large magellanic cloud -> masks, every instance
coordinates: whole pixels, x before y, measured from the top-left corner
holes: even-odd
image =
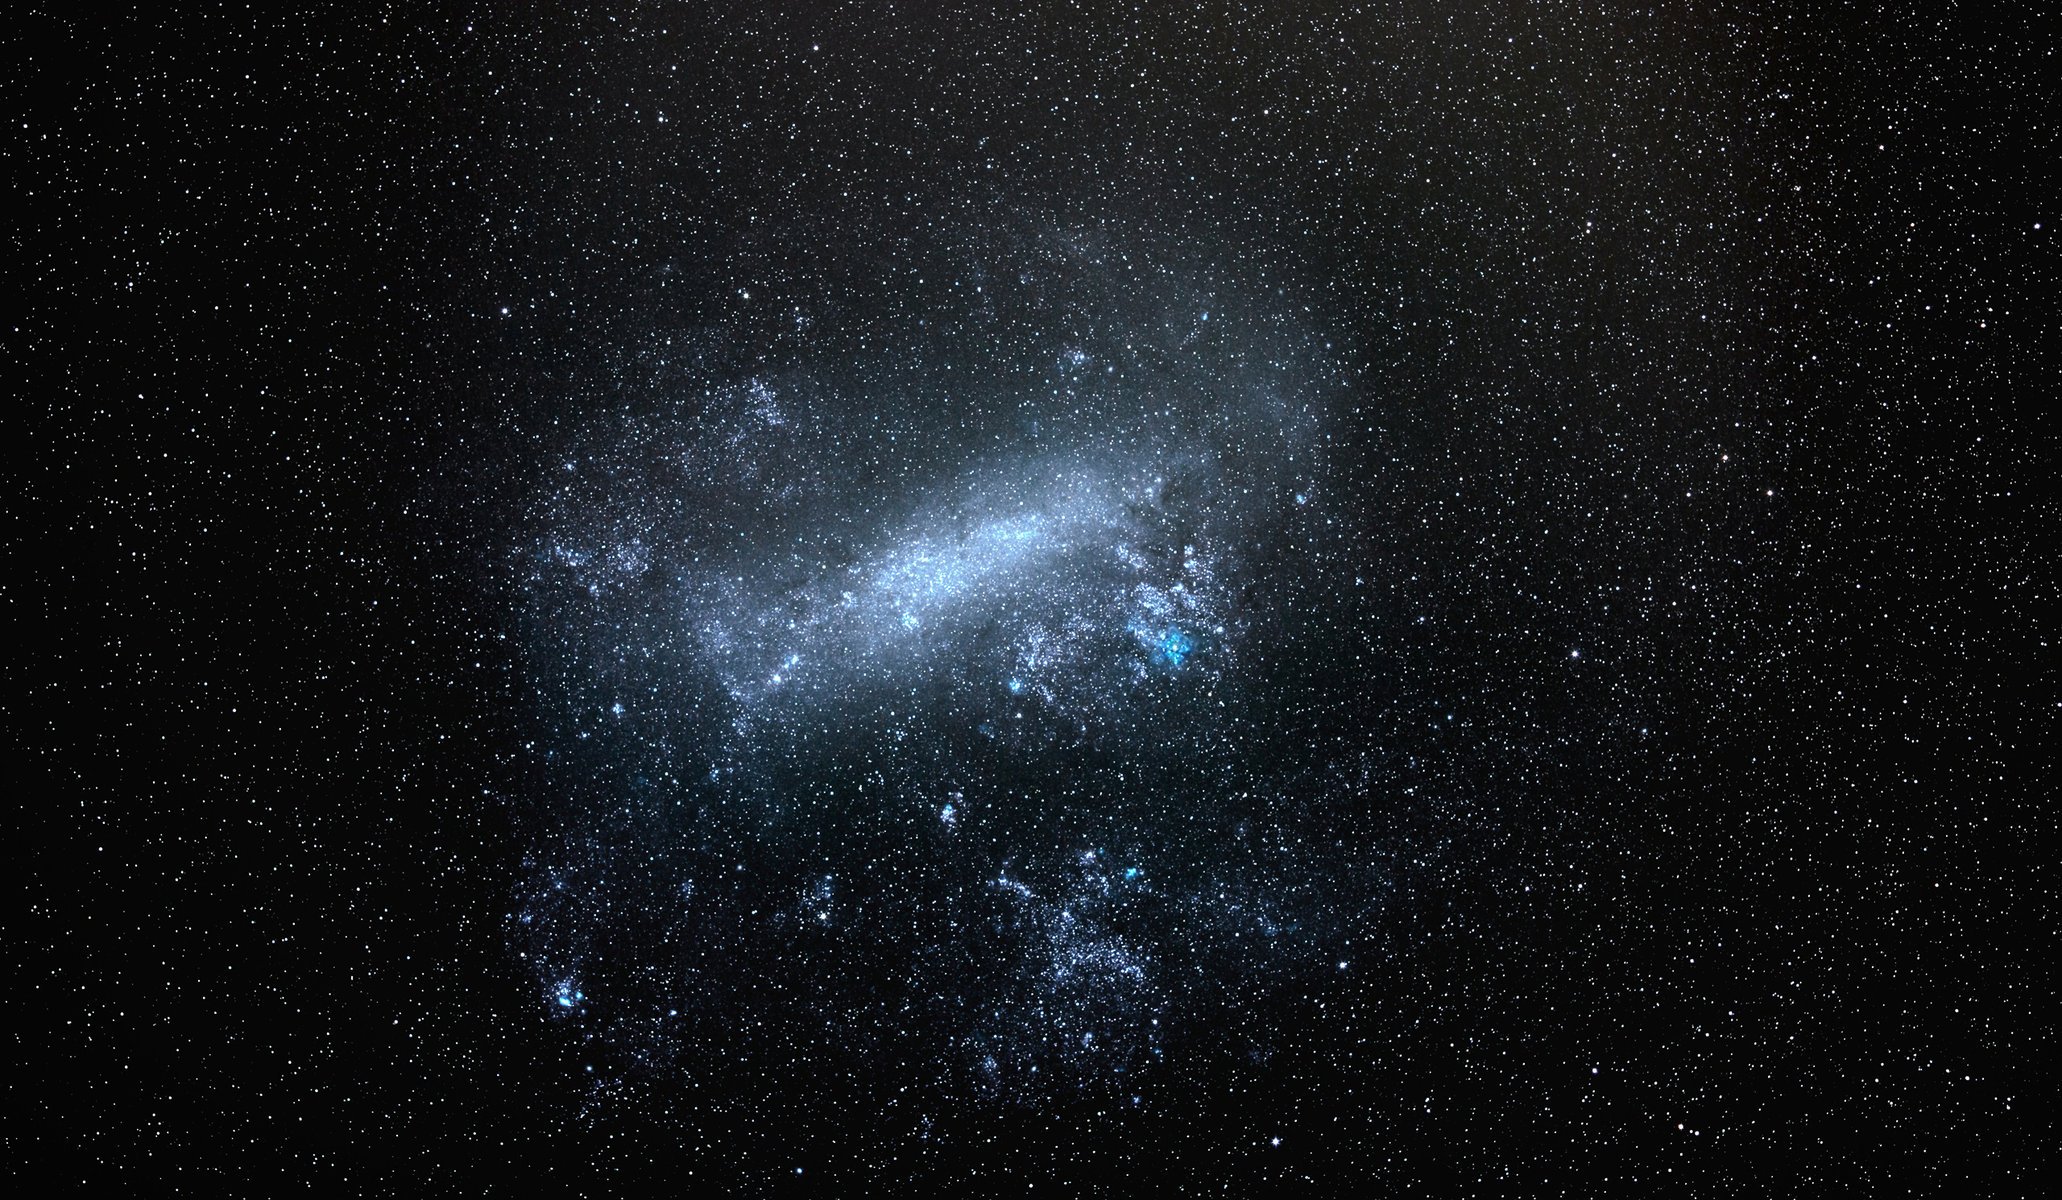
[[[891,290],[835,312],[798,311],[777,346],[741,347],[705,333],[655,330],[598,374],[597,401],[542,461],[509,554],[538,690],[538,759],[547,784],[532,880],[513,923],[545,1004],[652,1078],[691,1071],[757,977],[780,976],[791,1042],[915,1039],[928,1084],[950,1091],[1033,1099],[1052,1086],[1117,1088],[1142,1102],[1168,1033],[1231,977],[1263,976],[1284,956],[1327,962],[1361,898],[1310,886],[1324,872],[1285,830],[1221,818],[1260,797],[1292,794],[1325,772],[1256,755],[1251,691],[1268,677],[1271,646],[1314,618],[1289,576],[1339,567],[1324,448],[1337,371],[1281,290],[1145,232],[1101,232],[1092,251],[1050,227],[1038,233],[964,233],[965,279],[914,321],[880,322],[914,301]],[[848,994],[830,977],[862,958],[908,986]]]

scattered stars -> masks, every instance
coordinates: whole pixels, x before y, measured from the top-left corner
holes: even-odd
[[[2062,704],[2019,680],[2047,651],[2039,405],[2052,240],[2042,238],[2045,60],[2008,13],[1977,55],[1947,25],[1551,7],[1382,19],[1299,7],[1008,14],[612,11],[263,26],[245,13],[66,25],[75,71],[27,63],[15,142],[27,261],[9,355],[23,370],[21,546],[66,550],[20,576],[23,777],[50,794],[21,919],[47,974],[54,1078],[93,1103],[69,1162],[86,1185],[250,1142],[361,1192],[369,1167],[317,1145],[319,1129],[390,1110],[381,1136],[500,1148],[538,1176],[589,1160],[722,1194],[815,1170],[925,1192],[1013,1171],[1051,1191],[1177,1164],[1192,1190],[1505,1190],[1605,1163],[1620,1188],[1698,1187],[1805,1148],[1827,1182],[2004,1173],[2041,1160],[2037,1120],[1996,1064],[2035,1060],[2042,1015],[2008,928],[2040,881],[2006,851],[2039,821],[2042,733]],[[110,980],[207,980],[250,1003],[147,1005]],[[372,1049],[354,1008],[394,995]],[[1786,1125],[1760,1078],[1809,1111]]]

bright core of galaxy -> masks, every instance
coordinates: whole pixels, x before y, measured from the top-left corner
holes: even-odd
[[[959,262],[966,283],[886,331],[845,311],[786,313],[770,341],[655,330],[597,374],[596,401],[549,446],[509,553],[511,588],[537,686],[535,847],[510,925],[545,1010],[594,1044],[598,1090],[691,1078],[710,1044],[747,1054],[761,1036],[788,1052],[880,1056],[937,1093],[1024,1104],[1085,1089],[1148,1105],[1168,1057],[1208,1043],[1207,1030],[1283,982],[1347,970],[1381,890],[1352,855],[1302,836],[1290,814],[1323,804],[1348,764],[1323,760],[1269,695],[1344,703],[1304,667],[1339,617],[1307,599],[1345,530],[1327,508],[1327,408],[1340,389],[1323,343],[1280,289],[1260,287],[1167,238],[1083,239],[1049,225]],[[908,297],[887,294],[862,307],[902,312]]]

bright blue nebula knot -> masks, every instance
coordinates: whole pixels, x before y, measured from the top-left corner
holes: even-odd
[[[1179,667],[1194,649],[1193,640],[1179,628],[1169,627],[1155,644],[1155,657],[1170,666]]]

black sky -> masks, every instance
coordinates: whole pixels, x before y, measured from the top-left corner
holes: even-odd
[[[7,725],[19,778],[13,1170],[82,1189],[363,1192],[941,1187],[1374,1191],[2028,1189],[2052,1149],[2052,885],[2037,849],[2054,745],[2052,432],[2054,35],[2033,10],[1677,13],[1600,5],[1193,7],[794,5],[775,10],[351,7],[274,23],[244,11],[31,9],[11,24],[7,80],[13,456]],[[903,710],[848,680],[830,703],[730,745],[759,783],[672,788],[663,773],[720,744],[723,662],[699,640],[645,672],[671,699],[634,747],[579,732],[628,673],[595,666],[689,593],[579,601],[550,547],[624,548],[626,521],[664,524],[651,570],[688,588],[728,537],[793,607],[835,594],[821,569],[982,526],[967,480],[1082,447],[1213,464],[1097,529],[1187,530],[1222,562],[1230,633],[1127,692],[1097,674],[1152,654],[1089,635],[1044,733],[990,735],[969,653],[1018,632],[1005,606],[944,636]],[[1069,1036],[1133,1017],[1140,1086],[1072,1054],[1064,1084],[983,1084],[974,1044],[1032,1048],[1034,1021],[954,1024],[952,989],[991,998],[1028,979],[995,967],[1061,920],[992,886],[998,865],[1050,890],[1090,887],[1074,856],[1121,833],[1182,867],[1073,947],[1131,947],[1156,971],[1149,992],[1106,986],[1048,1024]],[[626,1006],[565,1016],[549,989],[570,938],[597,979],[679,979],[703,950],[696,1025],[659,1035]],[[987,858],[937,833],[935,811],[856,804],[876,770],[911,797],[979,784],[1014,803]],[[755,379],[814,414],[681,494],[661,468],[720,445]],[[698,895],[730,924],[665,925],[640,862],[749,862],[756,881]],[[818,872],[901,932],[834,936],[748,919],[808,905]],[[611,881],[585,909],[538,907],[558,872]],[[782,740],[806,724],[845,738],[817,761]],[[949,981],[936,1012],[901,1007],[909,978]],[[826,799],[774,819],[759,804],[813,782]],[[1054,605],[1104,581],[1062,557]],[[1060,735],[1076,714],[1110,731],[1084,751]],[[560,476],[574,459],[617,482],[584,492]],[[1256,949],[1246,913],[1296,947]],[[1117,811],[1140,777],[1169,797]]]

